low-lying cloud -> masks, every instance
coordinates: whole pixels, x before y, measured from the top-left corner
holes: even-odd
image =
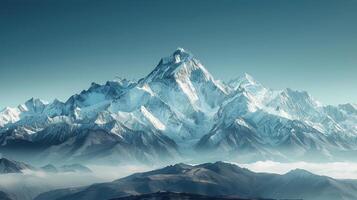
[[[143,166],[139,166],[128,165],[124,166],[89,166],[93,173],[65,172],[67,173],[47,173],[42,171],[38,171],[24,170],[22,174],[20,173],[16,173],[4,174],[0,175],[0,191],[2,191],[9,194],[13,197],[18,200],[30,200],[37,196],[38,194],[52,190],[71,187],[86,186],[95,183],[105,182],[112,181],[119,178],[129,175],[133,173],[146,171],[151,169],[151,167]]]
[[[345,162],[320,163],[299,162],[289,163],[283,163],[271,161],[258,161],[258,162],[247,164],[238,164],[239,166],[244,167],[256,172],[264,172],[282,174],[286,173],[294,169],[303,169],[311,172],[315,174],[329,176],[333,178],[340,179],[357,179],[357,163]]]

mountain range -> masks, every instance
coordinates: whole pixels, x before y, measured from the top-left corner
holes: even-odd
[[[51,164],[46,165],[38,168],[26,163],[7,159],[8,158],[0,158],[0,174],[19,173],[23,173],[24,170],[33,171],[41,171],[49,173],[66,172],[75,172],[88,173],[93,172],[88,168],[80,164],[74,164],[64,165],[57,167]]]
[[[299,169],[293,170],[283,175],[264,173],[256,173],[236,165],[223,162],[218,162],[214,163],[206,163],[198,165],[177,164],[168,166],[160,169],[141,173],[137,173],[111,182],[95,184],[88,186],[55,190],[41,194],[34,200],[97,200],[118,199],[129,196],[137,195],[150,194],[162,191],[210,196],[230,197],[246,199],[258,199],[262,198],[281,199],[327,200],[350,200],[357,198],[357,182],[352,180],[338,180],[324,176],[316,175],[304,170]],[[147,195],[142,199],[147,199],[151,195]]]
[[[81,162],[86,163],[115,163],[128,162],[151,163],[185,159],[219,160],[223,157],[227,160],[253,161],[260,160],[297,161],[295,160],[322,161],[356,160],[357,146],[357,105],[353,103],[342,104],[337,106],[323,105],[306,92],[289,89],[274,90],[264,86],[248,74],[227,82],[216,80],[195,56],[180,47],[169,56],[162,58],[152,72],[138,81],[132,81],[124,79],[109,81],[102,85],[94,83],[86,90],[72,96],[65,103],[58,100],[48,103],[42,100],[33,98],[15,108],[7,107],[0,112],[0,153],[7,157],[36,164]]]

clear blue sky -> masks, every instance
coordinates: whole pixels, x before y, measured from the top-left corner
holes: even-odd
[[[102,83],[117,76],[139,79],[150,72],[156,65],[161,57],[171,54],[177,47],[182,47],[194,53],[217,79],[227,80],[247,72],[267,86],[278,89],[289,87],[295,89],[306,90],[324,104],[334,104],[357,101],[357,0],[351,0],[216,0],[175,1],[147,0],[140,1],[132,0],[125,1],[111,0],[101,1],[77,0],[73,1],[65,0],[0,0],[0,108],[7,106],[15,106],[32,97],[37,97],[50,101],[56,98],[64,101],[71,95],[89,87],[91,82]]]

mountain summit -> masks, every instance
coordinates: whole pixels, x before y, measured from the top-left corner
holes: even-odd
[[[202,65],[198,66],[198,62],[191,53],[187,52],[183,49],[182,48],[178,48],[173,54],[167,57],[162,58],[159,63],[156,67],[144,80],[149,81],[153,81],[153,80],[169,78],[173,76],[178,76],[179,73],[185,71],[189,73],[195,70],[202,70],[206,71],[206,69],[204,69]],[[212,75],[208,74],[206,74],[210,76]]]
[[[173,54],[167,57],[162,58],[157,66],[144,80],[151,81],[159,79],[163,79],[173,77],[178,79],[187,76],[196,75],[199,79],[207,81],[213,79],[212,75],[208,72],[202,64],[190,53],[179,47]]]
[[[216,106],[217,102],[213,102],[212,99],[206,99],[206,93],[211,93],[211,95],[217,95],[216,99],[222,99],[220,96],[228,94],[226,90],[219,82],[218,83],[200,62],[190,53],[179,47],[172,55],[161,59],[157,67],[145,78],[140,83],[145,83],[153,86],[154,90],[158,88],[157,84],[164,84],[161,87],[170,87],[174,89],[179,90],[186,96],[186,98],[195,110],[200,110],[205,109],[204,106],[208,106],[212,108]],[[155,92],[161,93],[161,88],[159,90]],[[177,96],[177,93],[173,94]]]
[[[251,76],[246,74],[226,84],[214,78],[195,56],[182,48],[178,48],[170,55],[161,59],[159,63],[151,73],[136,82],[123,79],[109,81],[102,85],[94,83],[86,90],[72,96],[65,103],[57,100],[49,103],[34,98],[15,108],[7,108],[0,112],[0,153],[16,159],[41,164],[61,162],[69,163],[78,162],[107,162],[111,163],[130,162],[139,162],[150,163],[184,158],[197,159],[197,153],[200,153],[200,159],[212,159],[224,157],[234,160],[251,161],[266,159],[289,161],[302,160],[355,160],[354,154],[357,150],[357,113],[355,104],[347,104],[336,106],[323,106],[315,100],[307,92],[290,89],[274,90],[264,86]]]

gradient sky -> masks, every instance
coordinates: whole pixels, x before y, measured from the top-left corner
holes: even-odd
[[[103,83],[107,80],[112,80],[116,76],[138,79],[149,73],[156,65],[161,57],[169,55],[178,47],[183,47],[198,57],[215,78],[226,80],[239,76],[246,72],[268,87],[279,89],[288,87],[300,90],[306,90],[324,104],[334,104],[357,101],[357,0],[323,0],[319,1],[311,0],[200,0],[190,1],[186,0],[164,1],[159,0],[127,1],[110,0],[102,1],[77,0],[73,1],[65,0],[0,0],[0,108],[17,105],[32,97],[36,97],[49,101],[55,98],[65,100],[71,95],[89,87],[91,82]]]

